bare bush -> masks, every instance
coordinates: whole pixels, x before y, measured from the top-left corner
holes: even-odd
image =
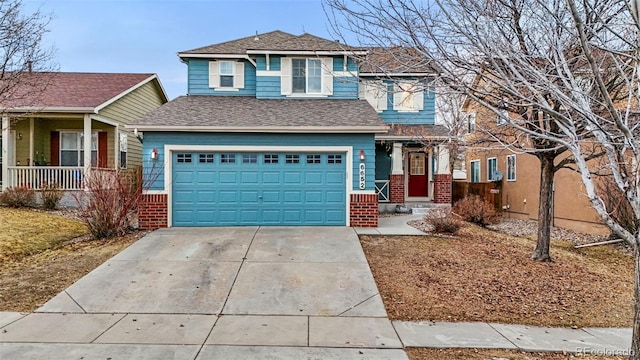
[[[143,188],[139,171],[122,171],[118,170],[110,171],[93,169],[84,179],[84,185],[86,189],[83,199],[76,197],[79,207],[80,218],[85,222],[92,236],[96,239],[122,235],[128,231],[133,220],[141,197]]]
[[[3,191],[0,195],[0,203],[10,207],[16,208],[27,207],[32,207],[35,202],[35,191],[32,189],[24,187],[12,187]]]
[[[470,195],[455,203],[452,210],[461,217],[465,221],[477,224],[483,227],[492,224],[496,224],[500,222],[500,216],[494,209],[492,204],[484,200],[480,196],[474,195]]]
[[[51,184],[46,184],[41,187],[41,193],[43,205],[44,209],[53,210],[57,207],[59,202],[62,198],[63,192],[60,187],[56,182]]]
[[[462,225],[461,221],[454,217],[450,209],[440,209],[433,209],[426,215],[424,219],[426,223],[432,226],[435,233],[440,233],[455,234],[458,232]]]

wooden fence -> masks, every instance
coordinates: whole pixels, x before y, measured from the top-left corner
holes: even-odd
[[[492,203],[496,211],[501,212],[502,210],[502,188],[501,183],[497,183],[492,182],[488,183],[473,183],[458,181],[453,181],[453,187],[452,200],[454,204],[458,201],[469,195],[477,195],[486,201]]]

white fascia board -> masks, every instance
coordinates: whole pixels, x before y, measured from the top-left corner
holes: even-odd
[[[344,126],[302,126],[294,127],[290,126],[286,127],[275,126],[253,127],[212,126],[187,126],[165,125],[145,125],[127,124],[124,128],[131,129],[137,129],[140,131],[161,131],[168,132],[172,131],[181,132],[230,132],[235,133],[239,132],[244,133],[386,133],[388,130],[388,126],[364,126],[360,127]]]
[[[413,141],[417,139],[438,140],[445,140],[450,138],[447,136],[415,136],[393,135],[376,135],[374,140],[398,140]]]
[[[179,53],[177,54],[181,59],[190,58],[195,58],[218,59],[244,59],[248,61],[256,68],[256,62],[251,58],[247,55],[241,54],[191,54]]]
[[[104,108],[120,99],[126,95],[132,92],[141,87],[147,83],[153,80],[158,78],[156,74],[154,74],[139,83],[127,89],[114,97],[99,105],[95,109],[96,112],[98,112]],[[161,85],[160,84],[161,91],[166,103],[168,101],[168,97]]]
[[[98,112],[92,107],[21,107],[19,108],[4,109],[3,111],[9,113],[66,113],[76,113],[83,114],[92,113],[94,114]]]
[[[382,72],[380,73],[360,73],[361,78],[362,77],[434,77],[438,74],[432,73],[386,73]]]
[[[349,55],[365,55],[369,52],[360,50],[353,51],[349,50],[339,51],[318,51],[300,50],[290,51],[268,50],[247,50],[247,54],[258,55],[309,55],[326,56]]]

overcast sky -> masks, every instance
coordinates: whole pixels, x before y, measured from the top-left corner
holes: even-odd
[[[276,30],[280,30],[297,35],[307,32],[321,37],[332,38],[328,29],[328,22],[322,8],[321,0],[23,0],[24,10],[31,12],[38,8],[53,17],[45,43],[56,48],[56,59],[61,71],[78,72],[146,72],[158,74],[170,99],[187,93],[187,68],[176,56],[177,52],[252,35]]]

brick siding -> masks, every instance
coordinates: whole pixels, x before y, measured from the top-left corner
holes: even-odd
[[[353,227],[378,227],[378,218],[379,214],[378,199],[376,194],[352,194],[350,198],[350,225]]]
[[[390,185],[389,183],[390,191],[390,202],[393,203],[403,204],[405,201],[405,188],[404,175],[400,174],[393,175],[393,173],[390,177]]]
[[[139,230],[155,230],[161,228],[166,228],[168,225],[168,213],[167,194],[143,194],[139,207],[138,214]]]
[[[452,175],[448,174],[435,174],[434,177],[434,203],[441,204],[451,204],[452,194]]]

